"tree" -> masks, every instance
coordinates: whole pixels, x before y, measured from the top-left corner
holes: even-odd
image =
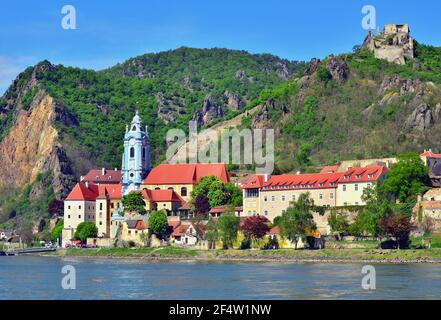
[[[238,228],[239,230],[239,218],[235,216],[233,212],[226,212],[220,216],[216,224],[220,239],[222,240],[224,248],[229,248],[237,238]]]
[[[153,212],[149,218],[148,223],[149,227],[154,234],[161,238],[167,236],[168,232],[168,224],[166,212],[164,210],[160,210],[160,211]]]
[[[390,236],[394,238],[398,245],[398,249],[408,247],[409,243],[409,233],[416,228],[413,225],[407,217],[400,213],[393,213],[381,219],[380,226],[381,233],[387,236]]]
[[[145,203],[142,193],[133,191],[128,194],[123,196],[122,201],[123,206],[125,211],[130,212],[136,212],[142,215],[146,214]]]
[[[215,243],[219,238],[219,234],[216,221],[210,218],[206,226],[205,231],[205,239],[210,243],[209,248],[211,249],[215,247]]]
[[[83,243],[87,241],[87,238],[93,238],[97,237],[98,231],[97,227],[96,226],[93,222],[87,221],[79,224],[75,233],[75,239],[79,240]]]
[[[195,198],[194,203],[194,211],[196,215],[196,216],[205,215],[210,211],[210,207],[207,196],[204,194],[200,194]]]
[[[268,221],[267,219],[261,216],[253,216],[251,217],[247,217],[244,222],[241,228],[245,236],[251,238],[258,239],[262,239],[266,234],[269,230]]]
[[[328,223],[330,227],[332,232],[336,234],[338,240],[341,240],[341,234],[347,232],[348,232],[349,226],[349,222],[348,222],[346,214],[342,212],[338,212],[332,211],[329,217],[328,218]]]
[[[367,235],[378,236],[380,233],[379,224],[382,218],[392,212],[391,204],[378,190],[378,188],[368,188],[363,191],[362,199],[366,204],[361,212],[358,214],[354,225],[351,225],[351,232],[357,231],[361,235]]]
[[[392,165],[390,169],[387,173],[387,177],[380,185],[380,191],[383,192],[385,196],[392,196],[401,203],[415,202],[418,195],[425,191],[426,186],[430,185],[429,172],[427,168],[417,153],[406,153],[408,154],[403,154],[398,157],[398,162]]]
[[[48,213],[53,216],[54,215],[62,215],[64,210],[64,202],[60,200],[54,199],[48,205]]]
[[[52,231],[51,236],[52,234],[52,241],[58,241],[60,235],[64,227],[64,221],[62,220],[58,220],[55,226]]]
[[[225,205],[229,204],[235,206],[240,206],[242,202],[242,193],[240,189],[231,183],[224,183],[218,178],[214,176],[208,176],[202,178],[199,182],[194,188],[191,194],[192,199],[197,199],[199,195],[206,195],[210,208],[213,208],[217,206]],[[191,208],[195,211],[195,200],[190,203]]]
[[[313,203],[309,196],[309,193],[304,193],[299,196],[297,201],[292,203],[290,207],[282,214],[282,218],[280,220],[280,226],[282,235],[290,240],[295,242],[295,249],[297,249],[299,239],[304,238],[310,232],[316,230],[316,226],[312,215],[310,209],[313,205]]]

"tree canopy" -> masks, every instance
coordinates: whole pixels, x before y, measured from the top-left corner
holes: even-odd
[[[219,237],[222,241],[225,248],[232,247],[233,243],[237,238],[237,234],[239,229],[239,218],[235,216],[233,212],[224,212],[219,218],[216,225],[218,231]]]
[[[97,227],[96,227],[95,223],[94,223],[90,221],[86,221],[79,224],[75,233],[75,239],[79,240],[82,242],[86,242],[88,237],[89,238],[93,238],[97,237],[98,231]]]
[[[151,214],[149,218],[148,223],[149,227],[154,234],[162,238],[166,236],[168,233],[168,226],[167,215],[165,211],[163,210],[159,210],[161,211],[156,211]]]
[[[122,200],[123,208],[124,206],[124,211],[129,212],[136,212],[143,215],[146,214],[145,203],[142,193],[138,192],[131,192],[128,194],[123,196]]]

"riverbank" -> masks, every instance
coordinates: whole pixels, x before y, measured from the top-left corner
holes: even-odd
[[[223,262],[276,262],[299,263],[303,262],[312,263],[424,263],[441,263],[441,249],[433,249],[429,250],[421,249],[397,250],[365,249],[339,249],[305,250],[284,249],[276,250],[213,250],[207,251],[173,247],[166,247],[162,248],[121,248],[79,249],[72,248],[59,250],[56,255],[65,257],[90,258],[108,258],[131,259],[143,261],[180,261]]]

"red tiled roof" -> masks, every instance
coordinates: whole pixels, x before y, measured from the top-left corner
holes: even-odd
[[[121,184],[117,184],[103,185],[99,184],[101,185],[98,185],[99,194],[97,198],[100,199],[106,198],[113,199],[121,199],[122,197],[122,192],[121,190],[122,186]]]
[[[226,212],[229,208],[228,206],[217,206],[219,207],[215,207],[210,210],[210,213],[222,213]],[[235,207],[234,210],[234,212],[241,212],[243,211],[243,207]]]
[[[264,185],[264,190],[277,190],[286,188],[291,189],[326,188],[337,188],[337,182],[343,174],[341,173],[319,173],[317,174],[284,174],[271,177]]]
[[[274,227],[270,229],[267,233],[267,235],[279,235],[280,233],[280,228],[278,226],[274,226]]]
[[[86,181],[91,182],[97,184],[117,184],[121,183],[121,172],[120,170],[116,170],[96,169],[92,169],[84,176],[82,181],[84,182]],[[103,170],[104,170],[104,176],[103,174]]]
[[[145,200],[156,202],[178,202],[182,204],[183,206],[186,202],[173,190],[148,190],[144,189],[141,191]]]
[[[170,226],[173,230],[178,227],[181,223],[181,221],[168,221],[168,226]]]
[[[98,186],[92,183],[78,182],[69,194],[66,200],[71,201],[95,201],[99,194]]]
[[[248,189],[259,188],[263,187],[264,183],[264,176],[262,175],[254,175],[250,177],[248,177],[250,178],[243,181],[243,182],[240,186],[240,188],[244,189]]]
[[[383,173],[387,172],[387,168],[383,166],[374,165],[369,167],[363,168],[354,168],[344,172],[339,180],[339,183],[344,183],[365,182],[377,181]]]
[[[433,153],[431,150],[427,151],[426,151],[419,155],[421,156],[428,157],[437,158],[441,158],[441,154],[437,154]]]
[[[200,181],[201,178],[208,176],[215,176],[224,182],[229,182],[229,177],[224,163],[203,164],[197,163],[199,164],[161,164],[153,169],[146,178],[143,183],[149,185],[174,184],[194,184]]]
[[[181,225],[183,224],[179,225],[176,229],[175,228],[171,235],[173,237],[180,236],[184,235],[186,231],[189,227],[191,225]]]

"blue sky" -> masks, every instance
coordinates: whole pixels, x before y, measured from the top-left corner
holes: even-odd
[[[255,53],[270,53],[292,60],[303,60],[351,51],[353,45],[361,43],[366,33],[361,26],[362,15],[361,8],[365,5],[375,5],[377,16],[377,25],[382,27],[386,22],[410,23],[412,35],[421,42],[441,47],[441,25],[437,19],[441,11],[441,0],[402,1],[340,0],[329,1],[273,0],[269,1],[257,0],[138,0],[117,1],[49,0],[16,0],[0,3],[0,96],[17,74],[26,67],[46,58],[53,63],[95,69],[102,69],[146,52],[156,52],[184,46],[203,48],[220,47],[245,50]],[[64,30],[61,26],[62,15],[61,8],[67,4],[75,6],[77,17],[77,30]]]

